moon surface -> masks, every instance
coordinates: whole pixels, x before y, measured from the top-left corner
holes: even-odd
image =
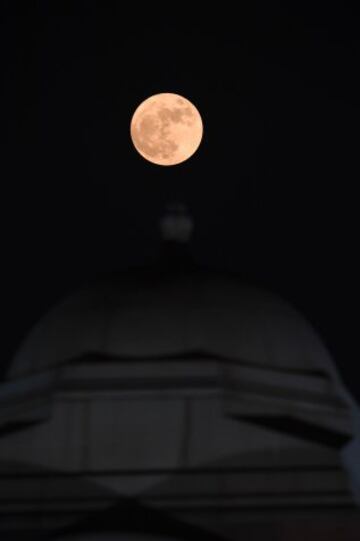
[[[196,152],[200,144],[203,133],[203,125],[201,117],[196,107],[187,99],[177,94],[169,93],[161,93],[152,96],[141,103],[134,113],[131,122],[130,131],[132,141],[137,151],[147,160],[155,164],[166,166],[175,165],[185,161]]]

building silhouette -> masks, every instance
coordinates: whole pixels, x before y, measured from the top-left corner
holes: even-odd
[[[358,539],[359,518],[356,503],[356,418],[358,409],[342,383],[328,351],[313,328],[291,305],[273,293],[240,283],[236,276],[197,269],[187,260],[187,241],[193,227],[184,207],[174,205],[162,222],[165,252],[158,267],[131,270],[97,280],[64,299],[39,321],[18,350],[1,390],[0,491],[1,539],[52,539],[87,540],[227,539],[318,539],[321,534],[328,539]]]

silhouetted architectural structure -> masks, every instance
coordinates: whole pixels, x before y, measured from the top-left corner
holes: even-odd
[[[295,309],[272,293],[240,284],[236,278],[190,268],[160,273],[151,269],[123,273],[84,287],[60,303],[35,326],[14,358],[7,380],[1,390],[0,491],[1,539],[45,535],[52,538],[75,540],[122,539],[248,539],[295,540],[318,531],[331,539],[334,532],[341,532],[341,539],[351,539],[358,526],[358,516],[343,459],[350,470],[355,446],[354,431],[355,405],[341,382],[327,350],[313,329]],[[182,214],[182,232],[192,230]]]

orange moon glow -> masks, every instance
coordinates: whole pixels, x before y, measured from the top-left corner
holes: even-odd
[[[186,160],[195,153],[199,146],[203,135],[203,126],[201,117],[197,109],[190,101],[179,95],[171,93],[161,93],[152,96],[142,102],[133,115],[130,128],[131,138],[136,149],[146,160],[159,165],[168,166],[178,164]]]

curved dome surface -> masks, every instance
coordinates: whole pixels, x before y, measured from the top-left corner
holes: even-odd
[[[94,353],[118,357],[152,357],[178,354],[195,351],[290,370],[329,371],[331,360],[327,351],[309,323],[289,304],[277,296],[266,291],[243,285],[233,278],[198,273],[179,276],[156,278],[149,273],[141,276],[126,274],[84,287],[57,305],[35,325],[15,357],[9,373],[9,378],[20,377],[55,366],[82,355]]]

